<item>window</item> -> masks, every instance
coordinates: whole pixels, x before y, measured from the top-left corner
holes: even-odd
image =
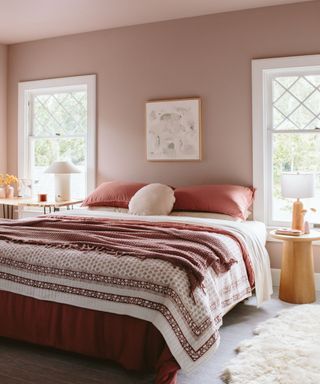
[[[46,168],[55,161],[69,160],[83,172],[71,175],[71,194],[73,198],[82,198],[95,187],[95,75],[37,81],[19,83],[19,178],[32,180],[33,194],[47,193],[50,199],[54,199],[54,186],[53,175],[45,173]]]
[[[281,197],[280,177],[282,172],[311,172],[316,174],[316,195],[314,199],[306,199],[304,203],[306,207],[320,209],[320,85],[320,55],[260,60],[253,60],[252,66],[253,96],[253,148],[254,184],[257,188],[256,202],[254,207],[256,219],[261,220],[270,225],[287,225],[291,220],[292,202]],[[309,213],[309,220],[313,221],[312,213]]]

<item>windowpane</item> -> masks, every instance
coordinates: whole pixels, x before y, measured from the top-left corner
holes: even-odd
[[[59,129],[59,125],[57,121],[53,117],[50,112],[50,110],[46,108],[45,104],[39,101],[39,96],[34,99],[33,128],[33,134],[37,136],[55,136]],[[48,98],[44,99],[47,100]]]
[[[298,76],[280,76],[282,77],[277,77],[275,80],[286,89],[291,87],[295,82],[298,78]]]
[[[320,112],[320,92],[317,90],[311,94],[305,102],[305,105],[310,108],[310,109],[313,113],[318,115]]]
[[[19,151],[18,158],[20,179],[33,180],[33,197],[36,198],[38,193],[47,193],[50,199],[54,199],[54,175],[43,173],[54,161],[71,161],[82,172],[70,175],[71,181],[71,198],[84,198],[95,186],[95,171],[88,173],[88,169],[94,170],[96,165],[95,147],[96,119],[95,105],[96,85],[96,75],[86,75],[52,79],[23,82],[18,84],[19,100],[24,100],[19,105]]]
[[[295,97],[301,101],[303,101],[315,90],[314,86],[303,77],[299,77],[299,79],[294,83],[290,89],[290,91]]]
[[[282,172],[294,172],[299,171],[316,172],[320,173],[320,134],[306,133],[277,133],[273,135],[273,154],[272,158],[273,166],[273,208],[272,217],[274,221],[291,221],[292,200],[288,199],[281,198],[281,188],[280,181]],[[305,199],[304,203],[307,208],[315,207],[318,211],[320,207],[320,178],[317,174],[316,183],[316,196],[312,199]],[[309,221],[315,221],[309,211]]]
[[[302,200],[306,208],[315,208],[319,213],[314,213],[309,210],[306,217],[311,223],[319,222],[320,200],[320,59],[315,55],[306,56],[256,60],[252,62],[252,76],[254,80],[252,86],[253,116],[253,179],[257,191],[254,210],[254,218],[262,221],[271,226],[289,226],[291,221],[293,199],[283,199],[281,193],[281,176],[283,172],[307,172],[315,174],[315,198]]]
[[[316,75],[314,76],[285,76],[277,77],[272,79],[272,106],[273,110],[272,115],[273,120],[271,128],[279,130],[311,129],[320,128],[319,124],[320,106],[320,91],[317,86],[320,86],[320,75]]]
[[[273,81],[272,84],[272,88],[273,102],[275,101],[285,92],[286,88],[281,85],[278,81]]]
[[[40,167],[49,167],[58,157],[58,150],[59,150],[57,141],[53,139],[36,139],[34,145],[34,162],[33,166]]]
[[[287,116],[291,113],[298,107],[299,103],[299,101],[292,95],[288,92],[285,92],[274,104],[275,107],[286,116]]]
[[[315,86],[318,87],[320,86],[320,75],[309,75],[311,76],[306,76],[306,79]]]
[[[46,168],[55,161],[60,160],[60,161],[69,160],[81,170],[81,174],[75,174],[71,175],[71,196],[74,198],[83,198],[86,193],[85,189],[86,185],[86,142],[84,138],[74,138],[70,139],[56,138],[50,139],[34,139],[32,162],[31,167],[32,171],[33,189],[35,195],[39,193],[48,193],[50,200],[54,200],[54,180],[53,175],[45,173]]]
[[[33,129],[33,135],[38,136],[56,136],[57,134],[70,136],[73,135],[82,135],[86,134],[87,126],[87,95],[86,91],[74,91],[70,92],[63,92],[46,95],[36,95],[33,99],[34,120]]]
[[[286,118],[284,118],[282,122],[278,125],[274,126],[275,129],[282,130],[290,130],[297,129],[297,128],[292,121]],[[276,121],[273,122],[276,123]]]
[[[54,199],[54,176],[45,173],[46,168],[55,161],[70,161],[80,169],[83,173],[71,175],[71,196],[74,198],[81,198],[85,196],[86,192],[87,140],[87,91],[77,90],[68,91],[62,90],[59,92],[47,94],[36,94],[32,96],[32,134],[30,140],[31,147],[30,170],[30,176],[33,180],[33,191],[35,195],[39,193],[47,193],[50,199]]]
[[[59,160],[63,161],[67,160],[71,161],[74,165],[79,166],[86,166],[86,142],[84,138],[80,137],[81,138],[63,139],[58,140],[59,144]]]
[[[303,129],[311,123],[314,118],[314,114],[311,113],[307,108],[302,105],[301,105],[292,113],[290,118],[294,125],[300,129]]]

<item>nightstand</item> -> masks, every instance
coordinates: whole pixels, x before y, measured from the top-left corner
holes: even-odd
[[[60,211],[60,208],[65,207],[67,208],[67,210],[73,209],[74,205],[80,204],[84,201],[80,199],[76,199],[72,200],[57,202],[47,202],[27,201],[19,203],[18,207],[39,207],[43,208],[45,214]]]
[[[13,219],[14,215],[13,207],[34,207],[43,208],[43,213],[45,214],[55,212],[60,210],[60,208],[65,207],[69,210],[71,208],[72,210],[74,205],[80,204],[84,201],[80,199],[69,200],[71,201],[53,202],[39,202],[35,200],[31,199],[17,198],[11,199],[0,199],[0,203],[3,207],[3,218]]]
[[[291,303],[300,304],[311,303],[316,300],[315,287],[314,272],[313,257],[312,242],[320,239],[320,232],[313,231],[309,234],[298,236],[277,235],[273,230],[270,234],[273,238],[283,240],[283,245],[281,271],[279,298],[284,301]]]

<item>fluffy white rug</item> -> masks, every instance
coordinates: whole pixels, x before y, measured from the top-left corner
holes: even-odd
[[[243,341],[237,348],[238,355],[230,361],[227,367],[221,377],[225,383],[234,384],[320,384],[320,305],[308,305],[297,306],[291,309],[281,311],[277,316],[260,324],[254,331],[255,337]]]

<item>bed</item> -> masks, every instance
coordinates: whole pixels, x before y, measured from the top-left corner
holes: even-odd
[[[74,231],[67,236],[75,236],[77,245],[73,247],[57,245],[53,238],[35,239],[26,234],[22,239],[18,233],[21,226],[28,226],[37,231],[29,219],[24,222],[16,222],[16,228],[9,227],[2,221],[0,227],[0,336],[48,346],[117,362],[126,369],[142,371],[156,371],[156,384],[175,384],[178,370],[191,371],[205,360],[211,358],[219,345],[219,328],[224,314],[238,303],[251,296],[254,290],[258,306],[271,295],[272,289],[269,260],[265,247],[265,224],[251,221],[243,222],[186,216],[133,216],[126,213],[101,210],[80,209],[61,216],[46,216],[37,224],[46,228],[48,222],[59,222],[60,227],[51,228],[50,232],[59,231],[62,225],[73,225]],[[82,245],[80,250],[78,236],[85,224],[89,233],[91,223],[116,225],[122,237],[122,225],[141,226],[145,229],[158,232],[171,231],[208,236],[230,251],[233,259],[229,269],[221,272],[212,267],[206,269],[202,280],[192,288],[192,279],[181,265],[160,258],[137,257],[127,252],[106,253],[102,245],[91,247],[92,241]]]

